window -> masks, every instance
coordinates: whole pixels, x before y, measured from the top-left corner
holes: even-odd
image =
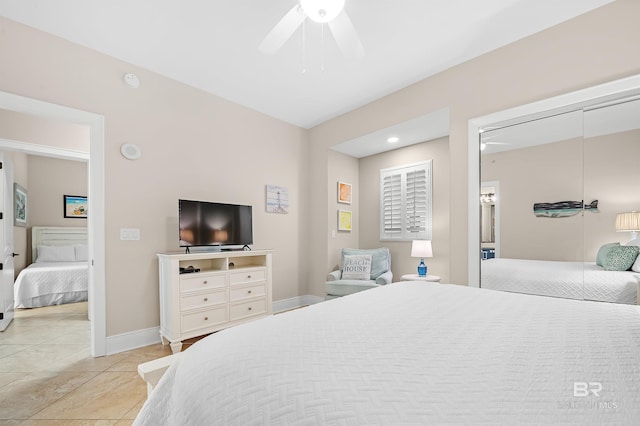
[[[432,230],[432,160],[428,161],[394,168],[380,170],[380,240],[395,240],[399,241],[419,239],[431,240]]]

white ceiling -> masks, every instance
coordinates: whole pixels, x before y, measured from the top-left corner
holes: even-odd
[[[278,21],[296,4],[295,0],[0,0],[0,15],[53,34],[222,97],[300,127],[309,128],[370,102],[455,65],[611,2],[612,0],[347,0],[345,10],[351,19],[364,47],[364,56],[359,59],[343,58],[328,29],[322,42],[320,23],[307,22],[304,45],[301,27],[274,56],[259,53],[258,45]],[[306,72],[302,72],[304,52]]]

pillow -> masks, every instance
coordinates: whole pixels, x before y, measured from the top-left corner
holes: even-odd
[[[602,267],[603,265],[608,252],[611,248],[616,246],[620,246],[620,243],[616,242],[617,243],[608,243],[601,246],[597,253],[596,259],[596,263],[597,265]]]
[[[37,256],[36,263],[41,262],[72,262],[76,260],[75,250],[73,246],[51,246],[39,245],[37,249]]]
[[[342,268],[342,279],[370,280],[371,270],[372,255],[345,255]]]
[[[362,249],[342,248],[341,262],[344,264],[344,257],[347,255],[372,255],[372,260],[371,275],[369,279],[374,280],[384,273],[391,269],[390,260],[390,253],[388,248],[382,247],[383,248],[371,249]]]
[[[636,246],[615,246],[610,248],[606,256],[603,267],[606,271],[625,271],[630,269],[634,264],[640,251],[640,247]]]
[[[639,272],[640,274],[640,254],[636,259],[636,260],[633,265],[632,264],[631,270],[635,272]]]
[[[74,245],[75,255],[75,260],[78,261],[88,261],[89,254],[88,245],[82,245],[78,244],[80,245]]]

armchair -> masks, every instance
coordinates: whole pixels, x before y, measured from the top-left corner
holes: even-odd
[[[389,249],[385,247],[374,249],[356,249],[344,248],[341,252],[340,269],[330,272],[325,283],[325,300],[332,299],[387,284],[392,282],[393,275],[391,271],[391,258]]]

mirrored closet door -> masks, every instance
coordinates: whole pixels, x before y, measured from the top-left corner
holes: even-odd
[[[640,191],[632,187],[640,181],[640,168],[635,164],[640,157],[640,101],[632,98],[590,104],[540,117],[524,117],[519,121],[484,129],[480,136],[481,204],[481,263],[480,286],[484,288],[565,298],[635,304],[639,274],[631,270],[623,270],[625,265],[613,265],[622,254],[632,258],[633,248],[614,248],[609,256],[609,264],[603,265],[606,259],[603,246],[616,245],[626,246],[631,238],[630,232],[615,232],[618,214],[640,210]]]

